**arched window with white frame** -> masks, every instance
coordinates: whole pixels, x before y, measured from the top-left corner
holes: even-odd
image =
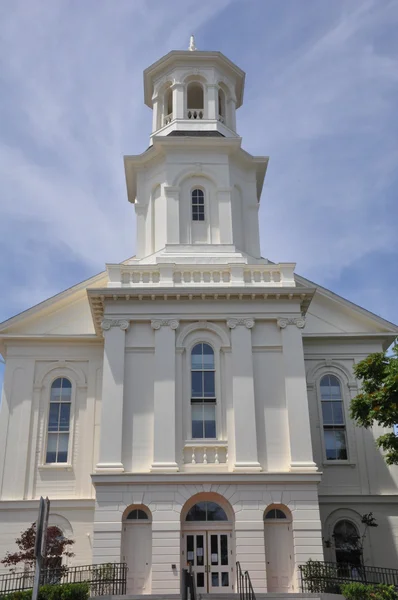
[[[217,435],[216,430],[216,402],[215,379],[215,359],[213,347],[206,343],[198,343],[191,349],[191,409],[192,439],[216,439]]]
[[[341,382],[334,374],[327,374],[322,376],[320,383],[320,390],[323,430],[326,461],[348,460],[347,441],[346,428],[344,414],[344,408]]]
[[[53,381],[50,391],[49,413],[47,431],[46,464],[66,463],[71,462],[68,460],[71,414],[72,392],[72,383],[67,377],[59,377]]]
[[[199,188],[194,188],[191,193],[192,218],[193,221],[205,221],[205,202],[204,191]]]

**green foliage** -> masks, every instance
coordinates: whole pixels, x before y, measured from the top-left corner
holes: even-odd
[[[373,353],[353,367],[354,374],[362,383],[362,391],[351,401],[350,410],[350,415],[357,425],[367,428],[372,427],[375,423],[383,427],[392,427],[398,423],[398,345],[394,345],[391,357],[383,353]],[[376,443],[385,453],[385,459],[388,465],[398,464],[398,439],[392,431],[377,438]]]
[[[89,598],[89,585],[86,583],[73,583],[75,584],[52,585],[46,585],[41,587],[39,591],[38,600],[85,600]],[[1,600],[31,600],[32,594],[32,590],[26,590],[11,593],[8,595],[1,598]]]
[[[398,594],[394,587],[395,586],[383,585],[385,584],[373,585],[356,582],[352,582],[341,586],[341,592],[346,600],[398,600]]]

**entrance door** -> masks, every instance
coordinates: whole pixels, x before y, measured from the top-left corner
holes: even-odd
[[[293,563],[292,558],[292,540],[291,523],[271,523],[265,525],[265,547],[267,567],[267,592],[291,592],[292,568]]]
[[[234,575],[233,568],[231,548],[231,532],[202,531],[202,532],[185,533],[185,547],[183,551],[183,564],[192,565],[195,579],[196,587],[198,593],[206,593],[215,592],[220,593],[233,591],[233,579]]]
[[[127,593],[132,594],[149,594],[151,559],[151,529],[150,525],[146,523],[143,524],[134,522],[125,524],[124,529],[124,554],[128,569],[127,576]]]

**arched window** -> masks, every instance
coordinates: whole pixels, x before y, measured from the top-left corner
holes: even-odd
[[[343,401],[340,381],[335,375],[329,374],[322,377],[320,384],[320,388],[322,412],[325,450],[327,460],[348,460],[347,449]]]
[[[225,123],[226,111],[225,93],[222,89],[218,89],[218,120],[222,122],[223,123]]]
[[[282,510],[273,508],[275,509],[270,509],[265,515],[265,520],[282,520],[287,518],[285,514]]]
[[[215,383],[215,362],[213,349],[209,344],[203,343],[198,343],[193,348],[191,352],[191,408],[192,430],[192,439],[216,438],[216,406]]]
[[[202,501],[195,504],[188,512],[186,517],[186,521],[228,521],[228,517],[224,510],[221,506],[214,502],[208,501]]]
[[[68,463],[68,453],[70,430],[71,400],[72,394],[72,384],[68,378],[60,377],[53,382],[51,387],[48,426],[47,448],[46,457],[46,463]]]
[[[173,93],[171,87],[169,86],[166,90],[164,95],[163,106],[163,125],[167,125],[168,124],[172,121],[173,117]]]
[[[126,518],[128,520],[148,520],[148,516],[144,510],[140,509],[132,509],[134,510],[130,511]]]
[[[199,188],[197,188],[192,191],[191,195],[192,211],[192,221],[204,221],[205,219],[204,191]]]
[[[189,82],[187,89],[187,115],[188,119],[204,119],[204,93],[203,88],[201,84],[197,82]]]
[[[342,564],[360,565],[361,561],[361,550],[359,546],[360,538],[357,528],[351,521],[346,520],[342,520],[337,522],[334,528],[333,535],[336,554],[336,562]]]

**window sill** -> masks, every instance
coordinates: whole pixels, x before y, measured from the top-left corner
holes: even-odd
[[[57,470],[72,471],[73,469],[72,465],[67,463],[50,463],[48,464],[42,464],[38,466],[39,471],[40,470]]]

